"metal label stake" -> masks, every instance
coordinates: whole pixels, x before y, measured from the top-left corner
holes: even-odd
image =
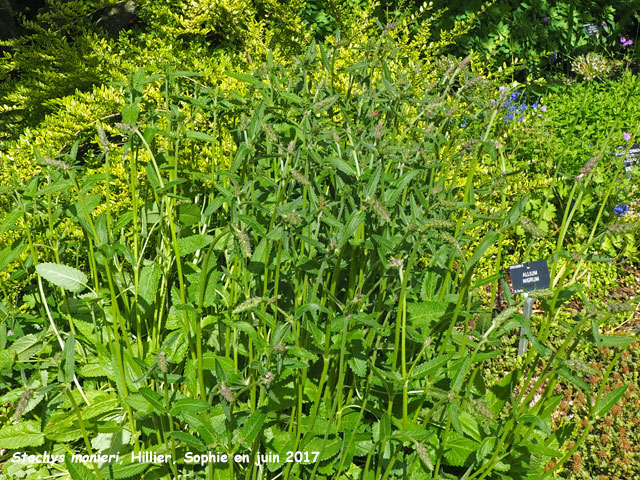
[[[528,320],[532,317],[533,306],[535,302],[534,298],[529,297],[528,292],[538,289],[550,288],[550,275],[546,259],[533,262],[527,262],[511,266],[509,268],[513,293],[515,294],[524,293],[524,306],[523,317]],[[521,327],[518,349],[518,356],[522,356],[526,353],[528,346],[528,341],[525,335],[524,328]]]
[[[524,302],[523,317],[528,320],[532,317],[533,306],[535,302],[534,298],[529,297],[527,291],[524,294]],[[520,332],[520,338],[518,348],[518,356],[524,356],[528,348],[528,341],[525,335],[524,327],[521,327]]]

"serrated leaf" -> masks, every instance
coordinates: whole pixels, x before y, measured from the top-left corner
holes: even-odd
[[[598,403],[596,415],[600,417],[605,416],[608,412],[619,400],[625,393],[628,388],[628,385],[623,385],[616,388],[603,397],[599,403]]]
[[[348,365],[352,370],[354,374],[360,377],[366,376],[367,370],[367,360],[360,358],[354,356],[348,359]]]
[[[147,414],[151,413],[152,409],[151,405],[140,393],[135,393],[128,396],[125,400],[128,405],[132,407],[135,411],[142,412]]]
[[[217,142],[216,138],[212,136],[202,132],[187,130],[186,133],[186,137],[190,139],[199,140],[209,142]]]
[[[329,157],[326,161],[334,166],[340,171],[348,176],[355,176],[356,172],[354,168],[342,159],[335,157]]]
[[[502,230],[507,229],[517,223],[529,200],[531,194],[527,194],[517,202],[513,206],[510,210],[501,221],[500,227]]]
[[[557,370],[558,375],[567,380],[585,392],[590,392],[590,388],[588,384],[581,378],[575,375],[566,367],[563,367]]]
[[[0,227],[0,234],[3,234],[10,230],[15,224],[21,218],[23,214],[23,210],[18,209],[14,209],[8,214]]]
[[[249,417],[245,422],[242,428],[240,436],[240,441],[246,445],[251,445],[261,430],[263,425],[266,418],[266,414],[256,409]]]
[[[45,346],[36,335],[29,334],[15,340],[8,348],[8,351],[14,353],[19,361],[23,361],[28,359],[40,351]]]
[[[134,463],[122,465],[116,463],[112,463],[104,466],[100,471],[101,475],[106,479],[119,480],[130,478],[136,476],[146,470],[147,474],[151,473],[147,469],[150,465],[147,463]]]
[[[175,415],[179,415],[185,413],[198,413],[208,411],[212,406],[207,402],[199,399],[189,398],[184,398],[176,401],[171,404],[170,414]]]
[[[79,292],[87,288],[88,279],[86,275],[76,268],[60,264],[50,263],[42,263],[36,266],[36,270],[39,275],[55,285],[70,291],[73,292]]]
[[[29,446],[30,447],[41,446],[44,442],[44,434],[41,432],[39,423],[33,420],[29,420],[15,424],[6,426],[0,430],[0,448],[13,449],[21,448]]]
[[[542,432],[546,435],[550,435],[551,431],[549,426],[540,418],[534,415],[527,414],[519,416],[519,421],[525,423],[530,423],[534,425]]]
[[[322,437],[315,437],[303,448],[309,452],[320,452],[316,461],[324,461],[332,458],[339,453],[342,443],[342,439],[338,437],[330,436],[326,440]]]
[[[11,368],[14,362],[14,357],[13,353],[7,350],[0,350],[0,371],[2,371]]]
[[[162,396],[158,393],[146,387],[139,389],[139,393],[150,403],[154,410],[158,413],[166,413],[165,405],[161,402],[163,401]]]
[[[613,347],[626,346],[630,344],[635,340],[631,337],[618,336],[612,335],[614,336],[605,336],[601,336],[602,346],[605,347]]]
[[[159,281],[161,276],[161,270],[158,264],[154,263],[142,268],[140,275],[138,294],[138,303],[144,312],[147,312],[154,303],[157,295]]]
[[[247,74],[239,73],[234,73],[228,72],[227,75],[239,81],[253,85],[259,89],[268,89],[267,85],[261,81],[257,78]]]
[[[443,301],[430,300],[423,302],[407,302],[407,309],[410,325],[417,327],[427,326],[433,322],[442,318],[445,314],[450,304],[449,302]]]
[[[65,464],[72,480],[96,480],[96,476],[92,473],[90,469],[81,463],[76,463],[71,461],[71,456],[67,454],[65,457]]]
[[[207,447],[202,440],[189,433],[185,432],[178,431],[170,432],[170,436],[178,440],[184,444],[190,447],[199,451],[204,451]]]
[[[445,451],[444,456],[448,464],[454,466],[464,466],[472,455],[476,452],[480,445],[478,442],[462,436],[453,432],[448,434],[445,446]]]
[[[187,255],[195,252],[205,247],[211,243],[213,239],[212,235],[201,234],[203,235],[198,234],[178,239],[178,248],[181,255]]]

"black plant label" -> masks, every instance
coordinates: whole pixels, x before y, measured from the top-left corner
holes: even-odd
[[[621,146],[617,147],[617,152],[614,153],[614,156],[619,157],[624,157],[623,160],[624,167],[626,172],[630,172],[632,166],[640,164],[640,143],[635,143],[630,147],[628,151],[626,146]]]
[[[600,28],[598,25],[590,23],[586,24],[584,24],[583,27],[588,35],[592,36],[596,36],[599,34]]]
[[[539,260],[532,262],[527,262],[515,265],[509,267],[513,293],[517,294],[532,291],[538,289],[547,289],[550,285],[550,275],[548,265],[546,260]]]

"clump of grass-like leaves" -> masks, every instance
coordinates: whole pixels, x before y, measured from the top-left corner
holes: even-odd
[[[143,450],[172,455],[175,464],[132,463],[126,456],[122,465],[65,463],[72,478],[363,478],[537,478],[551,459],[557,459],[572,429],[550,431],[551,416],[560,399],[552,393],[559,376],[582,385],[566,364],[589,319],[579,320],[562,346],[553,350],[533,330],[516,303],[496,316],[479,298],[479,287],[496,284],[501,275],[500,253],[491,276],[479,279],[473,272],[488,250],[517,225],[527,198],[505,201],[494,215],[481,214],[477,206],[488,193],[476,186],[481,171],[497,177],[502,173],[491,134],[498,111],[488,103],[477,114],[481,135],[461,152],[450,116],[466,99],[464,62],[428,85],[419,72],[390,71],[386,61],[394,56],[394,44],[384,38],[344,67],[340,50],[311,46],[307,55],[286,68],[270,61],[255,75],[233,74],[248,86],[245,93],[184,87],[185,72],[148,76],[142,70],[132,78],[121,124],[99,133],[105,169],[98,175],[83,175],[74,149],[64,158],[42,161],[42,171],[20,188],[1,232],[18,234],[1,255],[19,264],[14,277],[31,275],[33,288],[20,294],[21,305],[4,309],[0,337],[0,373],[8,409],[0,436],[0,447],[11,450],[126,454]],[[533,347],[521,366],[488,385],[481,374],[488,360],[510,353],[504,338],[523,327]],[[113,201],[111,166],[117,161],[128,165],[130,205],[124,213]],[[228,453],[228,463],[185,464],[185,453]],[[163,81],[163,105],[143,104],[143,86]],[[625,391],[615,390],[603,398],[594,397],[592,415],[601,414]],[[205,146],[217,155],[206,172],[194,168]],[[185,117],[205,125],[202,132],[184,129]],[[566,295],[556,289],[547,321]],[[231,134],[236,151],[226,152],[220,138]],[[258,454],[279,454],[279,459],[260,465]],[[29,468],[11,460],[6,471],[18,472]],[[308,452],[298,460],[287,462],[287,452]],[[250,462],[233,462],[233,454],[248,454]]]

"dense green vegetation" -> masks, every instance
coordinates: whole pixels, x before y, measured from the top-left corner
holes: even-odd
[[[16,11],[15,36],[3,42],[0,82],[0,479],[42,479],[53,475],[74,480],[136,478],[442,479],[635,478],[640,470],[638,455],[638,289],[638,166],[627,164],[640,132],[640,83],[636,75],[635,19],[624,4],[537,3],[531,6],[550,33],[544,36],[534,24],[523,30],[525,4],[497,1],[448,12],[427,3],[185,1],[120,3],[53,0]],[[524,295],[512,293],[508,266],[546,258],[552,284],[529,294],[535,301],[531,319],[523,315]],[[582,36],[582,21],[608,21],[596,39]],[[522,336],[530,346],[522,357],[515,353]],[[563,48],[557,63],[543,60]]]

